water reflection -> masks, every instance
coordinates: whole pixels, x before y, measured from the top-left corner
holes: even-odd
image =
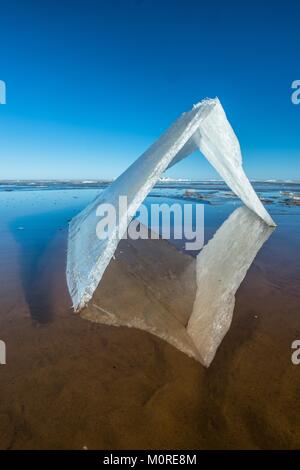
[[[177,252],[174,248],[164,241],[140,240],[134,243],[130,241],[121,241],[115,260],[109,266],[88,308],[82,311],[81,316],[92,321],[109,325],[133,327],[147,331],[165,340],[188,355],[195,358],[205,366],[209,366],[223,338],[230,327],[235,303],[235,294],[258,252],[274,229],[266,225],[262,220],[246,207],[240,207],[234,211],[222,225],[196,258]]]
[[[65,211],[52,211],[49,212],[23,216],[17,218],[11,221],[9,225],[12,234],[18,245],[19,272],[23,288],[24,296],[32,318],[36,323],[47,323],[53,320],[55,313],[55,296],[59,295],[57,289],[56,281],[58,275],[64,271],[64,266],[66,239],[66,215]]]
[[[269,237],[274,229],[265,224],[262,220],[246,207],[241,207],[234,211],[218,230],[214,236],[197,257],[196,263],[197,290],[192,313],[187,326],[187,332],[192,338],[200,355],[201,362],[205,365],[209,366],[224,336],[230,328],[235,302],[235,294],[259,250]]]

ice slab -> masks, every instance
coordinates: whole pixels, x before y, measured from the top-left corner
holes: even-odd
[[[230,327],[235,303],[235,294],[259,250],[268,238],[274,229],[266,224],[245,206],[235,210],[219,229],[214,236],[198,255],[196,261],[197,290],[192,313],[187,326],[187,332],[193,340],[199,354],[201,363],[206,366],[210,365],[220,344]]]
[[[97,198],[70,222],[69,232],[67,262],[67,279],[69,291],[76,311],[80,310],[88,303],[100,281],[104,272],[131,220],[138,208],[164,171],[172,164],[189,155],[193,148],[198,147],[220,174],[235,193],[269,225],[275,225],[273,221],[261,203],[243,171],[239,143],[227,119],[224,111],[218,99],[206,99],[194,106],[192,110],[184,114],[144,153]],[[117,216],[115,225],[108,238],[104,239],[98,239],[96,229],[99,218],[96,214],[98,206],[105,203],[110,203],[116,208]],[[119,207],[119,196],[127,196],[127,207]]]

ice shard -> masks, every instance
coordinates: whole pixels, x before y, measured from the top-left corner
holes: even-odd
[[[228,185],[242,200],[245,204],[255,212],[269,225],[275,225],[270,216],[263,206],[242,169],[242,161],[239,143],[227,119],[224,111],[218,99],[206,99],[194,106],[192,110],[184,114],[144,153],[97,198],[70,222],[69,232],[67,262],[67,282],[75,310],[79,310],[87,304],[99,283],[106,268],[115,251],[119,241],[125,233],[130,222],[136,211],[163,172],[170,166],[190,154],[195,148],[199,148],[204,155],[220,174]],[[106,239],[98,239],[96,229],[99,218],[97,214],[97,207],[105,203],[113,204],[117,213],[116,222],[114,228]],[[127,206],[119,207],[119,196],[127,196]]]
[[[259,250],[272,233],[273,228],[267,225],[254,213],[244,206],[235,210],[219,229],[214,236],[198,255],[196,261],[197,290],[192,313],[187,326],[187,332],[192,339],[200,356],[200,362],[208,367],[212,361],[219,346],[230,327],[235,303],[235,294]]]

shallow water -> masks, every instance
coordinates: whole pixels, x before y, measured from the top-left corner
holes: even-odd
[[[16,274],[20,277],[24,295],[33,319],[43,323],[52,320],[54,316],[50,305],[46,305],[49,277],[48,261],[55,261],[56,255],[53,251],[56,239],[66,248],[68,222],[99,194],[108,183],[102,182],[9,182],[0,184],[0,232],[1,236],[0,251],[0,297],[8,306],[16,299]],[[282,201],[288,196],[282,196],[283,192],[295,194],[300,191],[300,183],[254,183],[255,190],[264,198],[274,201],[266,206],[278,227],[259,256],[259,260],[269,272],[272,282],[279,286],[285,283],[284,287],[296,292],[300,276],[300,254],[299,245],[300,223],[300,206],[288,206]],[[189,203],[193,205],[204,204],[204,226],[205,244],[209,240],[233,210],[241,204],[239,200],[231,195],[225,184],[220,182],[166,182],[157,184],[146,200],[145,205],[166,203],[170,205],[176,203],[182,205]],[[186,196],[186,191],[196,191],[207,198],[201,200]],[[179,249],[184,249],[185,240],[172,240]],[[62,264],[62,260],[58,259],[57,266]],[[189,222],[194,225],[194,219]]]

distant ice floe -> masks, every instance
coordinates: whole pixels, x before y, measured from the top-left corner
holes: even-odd
[[[286,204],[284,205],[288,205],[295,206],[300,205],[300,193],[296,193],[288,191],[281,191],[280,193],[283,197],[282,203]]]
[[[125,233],[130,222],[143,201],[165,170],[189,155],[198,148],[218,172],[233,192],[269,226],[275,226],[274,222],[262,204],[245,174],[242,167],[242,157],[239,143],[228,121],[219,99],[206,99],[193,106],[191,111],[185,113],[143,154],[120,176],[77,216],[70,222],[67,258],[67,281],[74,308],[77,311],[83,308],[90,300],[102,277],[105,270],[114,254],[119,241]],[[108,202],[116,208],[117,215],[115,228],[106,239],[99,239],[96,234],[96,228],[98,221],[96,210],[99,205]],[[128,205],[123,213],[119,206],[118,202],[120,196],[127,196]]]

